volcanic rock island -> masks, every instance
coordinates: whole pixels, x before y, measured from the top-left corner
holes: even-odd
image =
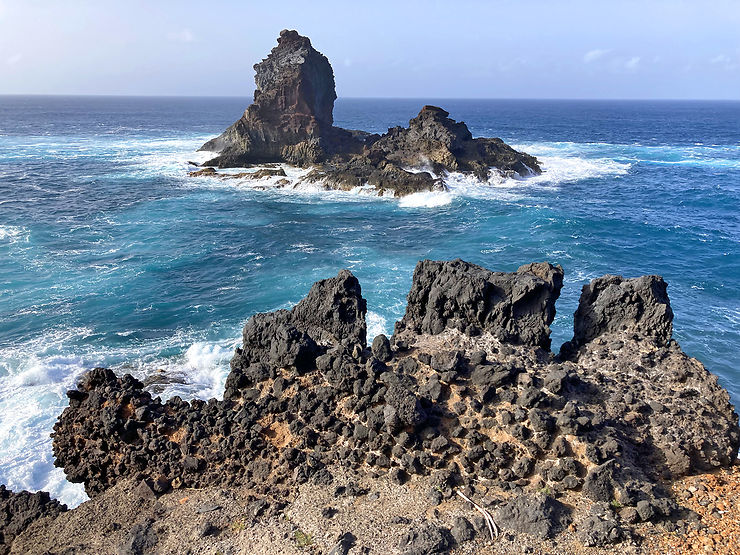
[[[336,98],[334,74],[328,59],[312,47],[310,40],[294,31],[285,30],[280,33],[278,44],[264,60],[254,66],[256,87],[253,104],[248,107],[243,116],[219,136],[207,142],[200,150],[219,153],[190,175],[250,179],[276,177],[278,186],[290,185],[281,167],[264,167],[281,163],[313,169],[301,179],[328,189],[350,190],[361,187],[370,187],[382,195],[402,196],[413,193],[446,189],[443,178],[449,171],[471,174],[486,182],[494,172],[502,176],[521,178],[542,173],[536,157],[516,151],[498,138],[474,138],[465,123],[453,121],[445,110],[434,106],[424,106],[416,117],[410,120],[408,128],[395,127],[380,135],[333,126],[333,108]],[[254,171],[238,173],[219,173],[216,168],[252,167]]]

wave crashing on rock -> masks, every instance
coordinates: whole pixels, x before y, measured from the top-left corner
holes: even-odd
[[[277,45],[264,60],[254,66],[256,88],[253,102],[239,119],[222,134],[203,145],[200,150],[218,152],[217,156],[203,164],[207,167],[231,168],[269,163],[285,163],[314,169],[304,178],[305,182],[318,184],[329,189],[349,190],[370,185],[381,195],[390,193],[397,197],[420,192],[445,190],[444,181],[437,176],[452,172],[471,174],[485,183],[493,171],[505,176],[524,176],[541,174],[537,158],[515,150],[497,138],[474,138],[465,123],[453,121],[445,110],[434,106],[424,106],[416,117],[410,120],[408,128],[393,127],[383,136],[362,131],[342,129],[333,125],[333,105],[336,98],[334,75],[328,59],[314,48],[308,38],[290,30],[282,30]],[[209,174],[229,178],[233,176],[209,170]],[[191,173],[191,176],[204,175],[203,169]]]

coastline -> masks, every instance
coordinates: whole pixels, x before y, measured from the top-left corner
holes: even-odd
[[[380,335],[366,348],[365,304],[357,282],[348,271],[314,285],[307,298],[291,310],[255,316],[245,325],[243,349],[236,349],[224,401],[182,403],[176,398],[160,406],[135,379],[96,369],[84,377],[55,429],[56,460],[73,480],[84,480],[93,500],[59,516],[37,520],[12,544],[10,552],[45,552],[63,537],[80,552],[119,549],[136,554],[142,545],[166,551],[189,537],[193,552],[249,545],[258,552],[332,549],[346,534],[371,550],[396,548],[405,553],[428,552],[430,540],[459,553],[487,549],[486,529],[457,491],[487,507],[503,533],[491,548],[515,552],[524,543],[532,548],[577,554],[584,546],[606,546],[618,541],[631,553],[651,552],[655,534],[685,534],[692,542],[708,540],[720,514],[704,513],[705,526],[694,511],[681,506],[686,485],[710,478],[679,478],[707,468],[733,465],[740,440],[736,414],[714,378],[670,340],[672,315],[661,279],[653,276],[629,280],[606,276],[584,287],[572,341],[557,358],[549,350],[549,330],[562,284],[562,270],[547,264],[528,264],[512,274],[493,273],[460,261],[419,263],[405,313],[391,341]],[[243,415],[225,428],[235,440],[247,429],[261,430],[247,443],[232,443],[241,450],[257,449],[262,455],[236,466],[229,463],[231,441],[199,442],[197,428],[177,430],[178,414],[220,429],[236,413]],[[480,431],[505,440],[508,449],[525,449],[494,475],[474,461]],[[313,393],[340,400],[326,421],[324,405],[303,406]],[[352,385],[353,365],[375,369],[363,386]],[[69,534],[81,520],[96,523],[87,535]],[[340,355],[342,366],[327,367],[324,359]],[[624,389],[654,396],[639,401]],[[122,524],[136,511],[136,527]],[[459,284],[451,290],[442,285],[452,278]],[[558,463],[553,466],[546,454],[552,449]],[[373,426],[371,412],[379,410],[380,420]],[[491,293],[493,283],[508,293]],[[122,461],[139,461],[128,471]],[[659,375],[660,389],[649,385]],[[264,473],[270,460],[279,465]],[[674,494],[662,489],[674,482]],[[665,387],[675,388],[673,401]]]

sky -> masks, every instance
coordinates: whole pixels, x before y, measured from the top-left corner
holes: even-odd
[[[292,28],[310,37],[314,46],[333,64],[339,97],[683,99],[740,99],[740,0],[618,0],[557,0],[351,1],[210,1],[0,0],[0,94],[73,94],[251,96],[254,86],[252,65],[268,55],[281,29]]]

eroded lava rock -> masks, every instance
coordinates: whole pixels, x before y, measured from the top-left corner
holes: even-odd
[[[503,342],[550,348],[549,327],[555,316],[555,304],[563,284],[563,269],[546,263],[530,264],[520,267],[516,273],[493,272],[458,259],[450,262],[422,261],[416,266],[405,315],[395,328],[395,334],[399,335],[407,330],[413,334],[438,334],[448,328],[457,329],[471,335],[480,335],[484,330]]]
[[[9,491],[4,485],[0,485],[0,555],[4,555],[9,552],[12,543],[15,537],[19,535],[32,523],[41,518],[49,516],[54,517],[67,510],[68,507],[51,498],[47,492],[41,492],[31,493],[27,491],[15,492]]]
[[[459,260],[450,262],[423,261],[417,265],[405,315],[391,341],[381,338],[366,347],[365,303],[358,282],[348,271],[317,283],[295,309],[254,316],[245,326],[243,344],[234,357],[224,400],[153,399],[139,380],[97,368],[84,376],[54,428],[55,459],[71,481],[82,482],[93,497],[125,479],[146,480],[155,493],[185,487],[244,485],[262,495],[288,499],[299,483],[331,484],[335,466],[386,476],[395,483],[425,479],[427,498],[439,503],[461,491],[500,500],[498,513],[503,527],[540,538],[556,536],[571,520],[584,544],[609,544],[630,536],[635,522],[667,519],[679,510],[664,488],[676,477],[733,464],[740,442],[737,414],[717,379],[669,338],[672,316],[662,279],[650,277],[627,280],[607,275],[586,286],[574,319],[575,337],[565,360],[549,351],[549,328],[563,276],[561,269],[545,263],[529,264],[512,273],[492,272]],[[593,510],[572,509],[585,503]]]

